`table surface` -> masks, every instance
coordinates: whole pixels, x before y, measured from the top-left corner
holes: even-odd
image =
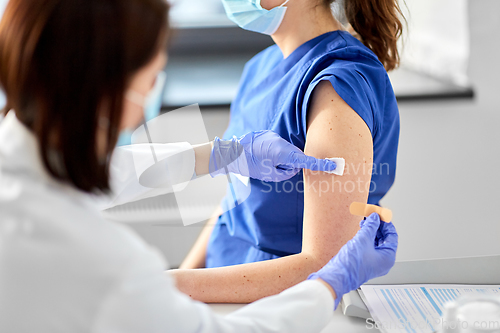
[[[345,316],[342,313],[340,305],[335,312],[333,317],[329,324],[320,332],[323,333],[349,333],[368,332],[376,330],[368,328],[366,323],[364,319]],[[211,309],[216,313],[223,315],[225,315],[237,310],[244,306],[243,304],[210,304]]]

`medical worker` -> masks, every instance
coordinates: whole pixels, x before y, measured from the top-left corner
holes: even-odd
[[[270,35],[276,44],[258,54],[245,65],[238,93],[231,106],[230,124],[223,137],[227,138],[258,130],[272,130],[308,154],[319,158],[343,157],[347,160],[343,177],[304,170],[289,180],[272,184],[250,178],[251,193],[244,203],[230,210],[231,196],[227,195],[221,204],[221,216],[210,221],[179,270],[171,272],[176,276],[179,288],[196,299],[208,302],[248,302],[277,293],[306,279],[308,275],[323,266],[358,231],[358,220],[349,213],[349,205],[354,201],[378,205],[393,184],[395,176],[400,124],[397,103],[387,72],[395,68],[399,62],[397,42],[402,30],[401,14],[397,0],[317,0],[222,0],[228,17],[244,29]],[[336,5],[337,16],[332,15],[331,4]],[[199,271],[189,269],[202,267],[210,268]],[[245,190],[235,187],[236,192]]]
[[[398,238],[393,223],[381,223],[376,213],[362,221],[360,231],[328,264],[310,276],[309,280],[276,296],[264,299],[225,317],[213,314],[207,305],[194,301],[176,289],[174,280],[163,272],[167,265],[162,256],[126,227],[103,220],[89,195],[107,191],[109,184],[108,166],[120,134],[138,125],[145,115],[143,106],[128,94],[147,96],[166,60],[165,47],[168,34],[168,5],[161,0],[10,0],[0,26],[0,81],[7,96],[6,116],[0,122],[0,332],[38,332],[43,333],[108,332],[319,332],[328,322],[342,295],[370,279],[387,273],[395,261]],[[238,159],[224,151],[224,147],[247,154],[257,162],[264,157],[293,174],[295,162],[312,161],[314,165],[331,170],[333,165],[305,156],[271,132],[257,132],[219,145],[215,142],[205,169],[219,170],[214,164],[254,177],[260,177],[259,166],[251,163],[241,165]]]

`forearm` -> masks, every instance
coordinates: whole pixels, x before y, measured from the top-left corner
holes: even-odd
[[[194,299],[209,303],[249,303],[267,296],[277,294],[288,288],[297,284],[307,278],[309,274],[318,270],[326,263],[317,259],[309,254],[302,253],[272,260],[225,267],[193,270],[177,270],[169,271],[174,277],[179,289]]]

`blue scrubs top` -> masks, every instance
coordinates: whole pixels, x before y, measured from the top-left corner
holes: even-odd
[[[277,46],[273,45],[257,55],[246,64],[240,84],[239,91],[231,106],[230,124],[223,138],[238,137],[252,131],[261,130],[273,130],[303,151],[306,141],[307,113],[312,93],[316,85],[323,80],[328,80],[338,94],[366,123],[372,134],[374,146],[374,166],[368,203],[378,204],[394,182],[400,125],[398,108],[393,90],[387,73],[375,54],[346,31],[332,31],[317,37],[303,44],[285,59]],[[219,219],[210,238],[207,250],[206,267],[218,267],[272,259],[301,252],[304,202],[303,172],[288,181],[277,183],[269,183],[251,179],[251,195],[241,204],[228,211],[234,201],[230,193],[221,203],[225,212]],[[236,186],[235,191],[244,191]]]

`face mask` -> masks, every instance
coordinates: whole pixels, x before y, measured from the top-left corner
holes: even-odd
[[[260,4],[260,0],[222,0],[228,18],[238,25],[243,29],[269,35],[273,34],[276,32],[283,20],[287,7],[283,7],[288,3],[289,0],[287,0],[281,5],[270,10],[263,9]]]
[[[120,132],[116,145],[117,147],[122,146],[131,145],[131,143],[133,131],[128,129],[125,129]]]
[[[155,118],[159,115],[162,106],[163,94],[166,78],[166,73],[162,71],[157,76],[154,86],[147,96],[145,96],[133,90],[127,91],[125,98],[144,109],[144,120],[147,122]],[[117,142],[117,146],[129,145],[131,144],[133,131],[129,129],[125,129],[120,132],[119,137]]]

